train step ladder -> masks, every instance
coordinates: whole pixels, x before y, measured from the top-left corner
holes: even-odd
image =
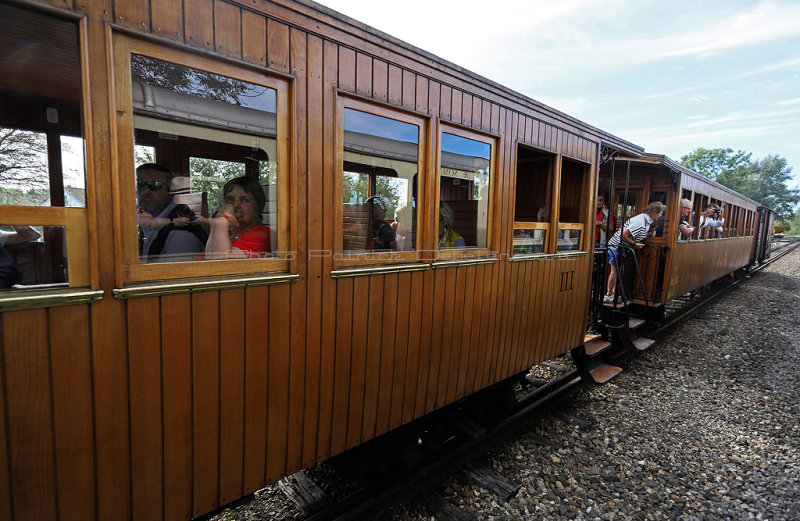
[[[635,338],[635,331],[645,324],[645,319],[631,317],[629,320],[628,328],[630,332],[630,339],[633,346],[637,351],[646,351],[655,344],[655,340],[641,336]]]
[[[610,341],[603,339],[600,335],[594,334],[585,335],[583,345],[573,349],[572,355],[582,377],[586,380],[596,384],[604,384],[622,372],[622,368],[604,361],[604,355],[610,351],[613,345]]]

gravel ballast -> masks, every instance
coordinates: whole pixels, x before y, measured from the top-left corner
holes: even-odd
[[[582,385],[550,412],[540,416],[474,464],[488,468],[521,485],[520,491],[508,501],[500,500],[460,471],[424,496],[374,515],[372,519],[418,521],[435,519],[424,506],[433,496],[444,498],[479,520],[556,520],[567,519],[601,521],[634,520],[748,520],[792,521],[800,519],[800,272],[800,250],[794,251],[659,337],[656,346],[628,364],[622,374],[604,386]],[[282,520],[303,518],[272,486],[248,503],[221,513],[214,520]],[[556,444],[552,447],[541,443],[542,437]]]

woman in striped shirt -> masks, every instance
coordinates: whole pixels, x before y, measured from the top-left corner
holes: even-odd
[[[620,262],[619,249],[622,243],[633,249],[640,249],[644,247],[643,241],[652,233],[653,223],[658,221],[665,210],[665,205],[659,201],[653,201],[645,208],[643,213],[637,215],[626,221],[621,229],[617,230],[608,242],[609,254],[609,262],[611,269],[607,285],[607,292],[604,298],[604,302],[613,302],[618,270],[617,266]]]

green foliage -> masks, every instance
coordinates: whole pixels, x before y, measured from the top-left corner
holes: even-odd
[[[714,149],[699,148],[691,153],[681,157],[680,161],[684,166],[723,184],[719,179],[720,176],[747,167],[750,163],[751,153],[746,153],[741,150],[734,153],[731,148],[723,149],[720,148]]]
[[[787,225],[787,230],[786,235],[795,236],[800,236],[800,212],[796,212],[793,216],[790,221],[782,221],[781,224]]]
[[[242,163],[202,158],[191,157],[190,160],[191,187],[192,191],[206,192],[208,199],[208,207],[212,211],[220,206],[222,195],[222,189],[224,185],[228,180],[245,175],[245,165]]]
[[[397,208],[405,203],[405,193],[404,189],[407,181],[392,177],[378,175],[375,182],[376,188],[376,194],[369,194],[369,175],[352,172],[344,172],[343,179],[343,201],[346,203],[358,203],[363,202],[371,195],[375,195],[383,198],[386,206],[386,219],[393,219]]]
[[[775,211],[778,219],[784,221],[790,221],[800,200],[800,190],[790,188],[787,183],[791,180],[791,168],[784,157],[772,155],[760,160],[751,160],[751,154],[743,151],[734,152],[730,149],[710,149],[698,148],[693,152],[680,158],[683,165],[716,181]]]
[[[376,195],[382,197],[386,205],[386,219],[394,219],[395,213],[397,208],[400,204],[405,202],[405,193],[401,193],[401,188],[404,183],[398,182],[397,178],[378,176],[376,180]]]

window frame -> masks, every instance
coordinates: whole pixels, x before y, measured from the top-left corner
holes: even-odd
[[[244,275],[256,272],[289,272],[293,265],[296,239],[290,234],[294,216],[291,208],[297,207],[292,200],[294,179],[292,175],[294,165],[290,155],[292,90],[289,80],[260,71],[229,63],[188,50],[178,49],[119,33],[113,33],[113,112],[116,117],[113,149],[118,153],[114,178],[116,183],[115,198],[115,228],[119,231],[115,239],[120,269],[117,279],[117,285],[165,279],[177,279],[226,275]],[[278,225],[273,231],[277,236],[277,250],[280,256],[269,258],[230,260],[212,260],[140,264],[137,235],[129,231],[137,229],[135,183],[131,182],[134,163],[134,138],[131,63],[131,54],[138,54],[223,76],[271,88],[276,90],[276,111],[277,189]]]
[[[526,257],[552,255],[556,253],[555,249],[558,245],[551,238],[553,229],[552,224],[554,220],[555,204],[556,176],[560,176],[561,158],[560,154],[519,141],[517,141],[515,149],[514,166],[514,177],[513,194],[515,203],[512,213],[514,219],[512,223],[511,244],[510,253],[512,257]],[[537,153],[543,155],[548,163],[548,173],[545,204],[550,210],[546,221],[516,221],[517,213],[516,202],[518,186],[516,182],[519,176],[519,160],[521,147]],[[515,230],[543,230],[545,233],[542,245],[542,251],[527,253],[514,253],[514,234]]]
[[[574,252],[585,252],[589,251],[588,232],[591,228],[591,244],[594,245],[594,227],[588,224],[593,213],[594,206],[588,198],[588,193],[590,184],[591,168],[592,164],[570,157],[559,155],[557,171],[557,191],[553,197],[553,201],[558,200],[558,205],[553,204],[553,209],[556,213],[556,221],[555,253]],[[579,222],[572,223],[562,222],[560,213],[562,204],[562,178],[565,160],[582,167],[582,181],[580,198],[582,207],[579,212],[584,214],[579,216]],[[571,250],[558,250],[558,232],[565,230],[581,230],[581,238],[577,249]]]
[[[441,122],[438,126],[436,145],[436,160],[432,177],[434,186],[434,203],[433,214],[436,218],[434,238],[435,258],[439,260],[452,260],[468,258],[487,257],[498,250],[495,216],[496,215],[494,201],[497,181],[496,176],[497,138],[471,130]],[[489,177],[488,211],[486,226],[486,247],[466,246],[462,248],[452,248],[440,249],[438,242],[438,221],[440,201],[441,181],[441,168],[442,136],[443,132],[463,138],[469,139],[489,145],[491,150],[490,154]]]
[[[428,204],[428,153],[427,148],[431,122],[430,117],[349,97],[337,91],[336,102],[336,116],[335,139],[336,162],[334,166],[334,180],[333,193],[327,195],[333,200],[334,216],[334,242],[333,269],[356,266],[392,264],[424,260],[429,261],[424,255],[428,239],[426,234],[427,224],[424,210]],[[394,251],[344,251],[344,240],[343,179],[344,173],[344,109],[350,109],[418,126],[417,189],[416,248],[412,250]]]
[[[97,243],[90,231],[90,215],[96,215],[96,206],[94,201],[92,123],[89,94],[88,62],[87,22],[85,18],[75,18],[37,9],[33,6],[10,4],[13,7],[73,24],[76,28],[80,83],[78,95],[80,100],[80,127],[84,148],[84,176],[86,199],[84,207],[49,206],[45,207],[34,206],[0,205],[0,224],[4,226],[48,226],[64,228],[65,258],[67,262],[67,283],[41,284],[0,290],[0,296],[5,296],[11,293],[39,290],[57,290],[65,288],[91,288],[96,290],[99,286],[99,270],[97,264],[97,257],[90,256],[90,250],[96,251]],[[51,150],[50,137],[48,132],[48,157],[55,152]],[[12,125],[7,128],[19,128]],[[71,134],[59,134],[65,136]]]

